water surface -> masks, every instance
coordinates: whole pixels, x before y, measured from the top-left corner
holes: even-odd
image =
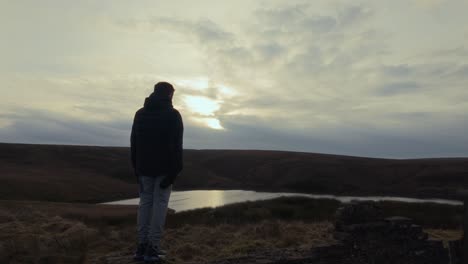
[[[249,201],[266,200],[281,197],[289,197],[293,196],[306,197],[318,199],[333,199],[345,203],[347,203],[353,200],[364,201],[394,201],[412,203],[434,203],[452,205],[462,205],[463,202],[454,200],[436,199],[423,199],[387,196],[343,196],[316,194],[291,193],[269,192],[261,192],[238,190],[196,190],[194,191],[173,191],[170,198],[169,207],[177,211],[177,212],[206,207],[215,207],[233,203]],[[105,203],[103,204],[126,205],[138,205],[139,201],[139,197],[138,198],[130,199]]]

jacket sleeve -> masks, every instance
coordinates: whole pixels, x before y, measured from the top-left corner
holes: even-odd
[[[135,130],[136,114],[135,115],[135,116],[132,127],[130,139],[131,153],[131,161],[134,171],[136,168],[136,134]]]
[[[175,176],[181,172],[183,168],[183,138],[184,128],[182,118],[179,112],[177,110],[175,115],[174,132],[174,138],[173,136],[174,142],[174,156],[173,170],[174,176]]]

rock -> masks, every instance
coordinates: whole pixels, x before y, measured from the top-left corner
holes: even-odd
[[[359,224],[377,221],[382,219],[383,215],[382,209],[378,207],[375,203],[369,202],[362,202],[360,203],[356,202],[352,202],[343,207],[340,208],[336,211],[335,216],[336,221],[335,224],[335,228],[340,231],[342,227],[347,226],[353,224]]]
[[[342,252],[346,252],[349,256],[346,263],[378,263],[382,264],[391,263],[425,264],[448,263],[448,253],[441,241],[427,241],[428,235],[424,233],[421,226],[413,224],[411,219],[404,217],[398,216],[383,218],[382,209],[375,204],[367,202],[365,203],[353,203],[339,209],[336,214],[335,231],[334,237],[342,243]]]
[[[412,219],[406,217],[396,216],[392,216],[394,217],[390,217],[383,219],[387,222],[388,222],[393,225],[408,225],[412,224]]]

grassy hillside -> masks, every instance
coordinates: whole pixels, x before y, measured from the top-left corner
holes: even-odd
[[[407,160],[379,159],[295,152],[243,150],[184,150],[185,167],[176,184],[175,189],[243,189],[273,191],[283,191],[356,195],[396,195],[416,197],[428,197],[455,198],[455,190],[468,187],[468,158],[415,159]],[[0,199],[19,200],[35,200],[69,202],[95,202],[137,197],[136,181],[129,164],[129,149],[120,147],[72,146],[50,145],[0,144]]]

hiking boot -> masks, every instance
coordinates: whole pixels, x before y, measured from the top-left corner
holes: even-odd
[[[144,259],[144,255],[146,251],[146,249],[148,245],[147,243],[139,243],[135,252],[133,258],[135,261],[143,261]]]
[[[144,255],[144,259],[145,263],[151,264],[154,263],[160,263],[162,260],[161,255],[162,257],[162,251],[159,247],[149,244],[146,249],[146,251]]]

